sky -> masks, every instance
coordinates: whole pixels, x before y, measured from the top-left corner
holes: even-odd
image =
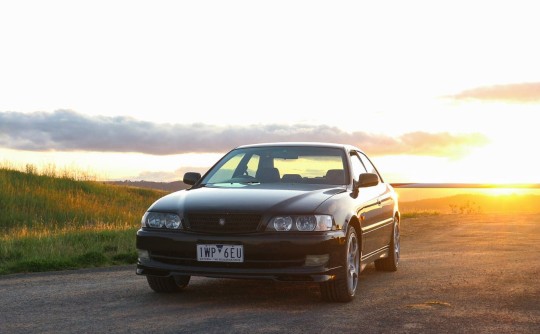
[[[540,2],[534,1],[275,1],[10,1],[0,0],[0,164],[22,166],[29,164],[86,170],[102,179],[162,181],[180,180],[185,171],[206,172],[222,155],[238,145],[274,141],[329,141],[356,145],[368,154],[388,182],[540,183],[540,159],[534,158],[540,138],[538,123],[540,108],[540,47],[538,43]]]

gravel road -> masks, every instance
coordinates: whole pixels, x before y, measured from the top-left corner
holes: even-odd
[[[130,266],[47,273],[9,275],[0,277],[0,333],[311,333],[540,333],[540,220],[537,215],[487,215],[446,215],[405,219],[402,223],[402,262],[397,273],[378,273],[371,264],[360,276],[360,290],[355,300],[345,304],[320,302],[318,286],[310,284],[286,283],[224,279],[193,278],[188,288],[179,294],[165,295],[151,292],[144,277],[135,276],[135,266]]]

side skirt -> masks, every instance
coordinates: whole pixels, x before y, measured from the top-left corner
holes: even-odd
[[[368,264],[373,262],[376,260],[383,258],[388,257],[390,248],[388,245],[371,253],[364,255],[362,255],[361,260],[361,268],[359,269],[363,270],[367,265]]]

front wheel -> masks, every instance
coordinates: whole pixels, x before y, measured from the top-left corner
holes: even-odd
[[[178,292],[185,288],[188,284],[190,280],[190,276],[170,276],[166,277],[152,276],[146,276],[148,284],[149,284],[150,288],[156,292],[161,293],[169,293]]]
[[[321,283],[320,286],[321,296],[323,300],[333,302],[348,302],[352,300],[355,294],[357,289],[360,271],[360,245],[354,227],[350,226],[348,229],[347,238],[347,243],[345,248],[343,271],[339,278],[326,282]]]
[[[394,217],[393,229],[391,242],[389,246],[389,252],[388,257],[381,259],[375,261],[375,266],[377,270],[382,271],[397,271],[399,265],[400,255],[400,229],[398,217]]]

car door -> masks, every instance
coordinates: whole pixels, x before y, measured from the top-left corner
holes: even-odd
[[[379,177],[379,184],[372,186],[359,188],[356,196],[357,206],[357,216],[361,225],[362,237],[362,257],[368,257],[389,244],[391,233],[392,211],[388,212],[388,209],[393,210],[393,205],[389,204],[393,201],[390,194],[386,195],[387,187],[380,177],[377,171],[369,159],[363,160],[366,157],[360,152],[351,152],[351,164],[354,180],[357,182],[361,173],[376,173]]]
[[[377,174],[379,177],[379,184],[375,186],[366,188],[370,192],[376,203],[369,212],[370,223],[369,227],[366,227],[366,233],[368,236],[366,246],[368,252],[374,252],[390,244],[393,226],[393,219],[394,201],[390,190],[371,161],[362,152],[358,152],[358,155],[367,171],[367,172]]]

